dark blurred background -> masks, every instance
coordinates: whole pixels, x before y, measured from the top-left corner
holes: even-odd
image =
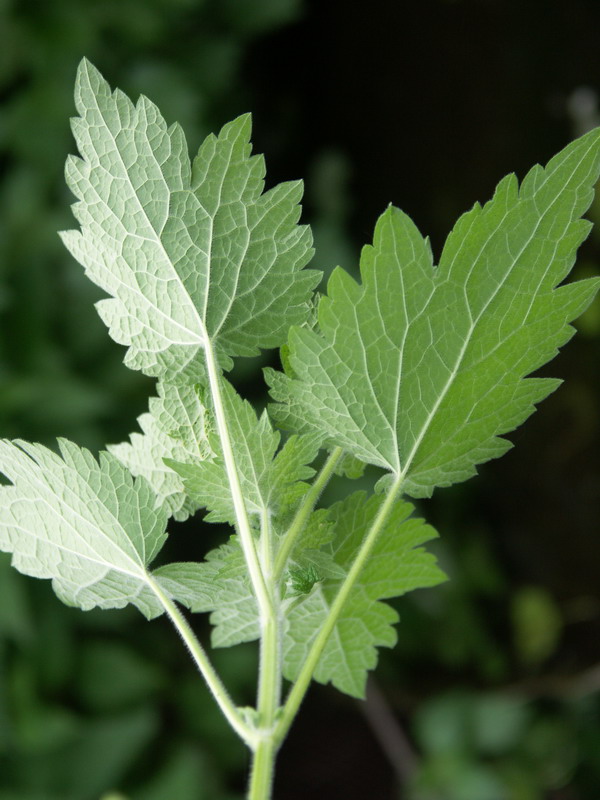
[[[56,232],[73,225],[62,174],[65,156],[74,150],[68,123],[76,64],[86,54],[114,86],[153,98],[169,121],[181,121],[194,151],[204,135],[243,111],[254,111],[255,149],[266,154],[269,182],[305,177],[305,220],[314,225],[318,267],[356,269],[361,245],[370,240],[376,218],[391,200],[408,212],[431,238],[436,255],[459,213],[489,198],[501,176],[546,160],[575,136],[600,122],[600,3],[595,0],[371,0],[366,4],[321,0],[0,0],[0,435],[50,443],[60,434],[95,449],[125,438],[144,409],[153,382],[127,370],[91,306],[100,294],[62,247]],[[279,760],[275,799],[410,800],[596,800],[600,795],[600,306],[597,302],[578,324],[579,334],[546,372],[567,382],[513,438],[516,450],[482,468],[478,479],[439,493],[421,509],[443,536],[434,547],[452,580],[442,587],[403,598],[395,604],[402,618],[397,649],[384,652],[365,705],[320,686],[313,687]],[[84,613],[60,605],[47,584],[19,576],[0,558],[0,800],[241,800],[249,759],[214,707],[176,636],[163,618],[148,624],[134,611]],[[238,701],[251,703],[257,655],[253,646],[213,654]],[[170,554],[196,559],[225,534],[196,520],[173,529]],[[581,251],[577,277],[600,273],[600,226]],[[239,365],[234,379],[245,394],[255,394],[260,360]],[[197,620],[198,631],[208,640],[206,620]],[[590,214],[600,224],[600,204]]]

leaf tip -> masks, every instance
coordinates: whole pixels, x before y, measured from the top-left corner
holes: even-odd
[[[85,57],[80,62],[77,69],[74,95],[76,107],[81,116],[84,116],[86,110],[89,106],[88,102],[90,95],[94,97],[110,95],[110,87],[98,69]]]
[[[252,132],[252,116],[251,112],[247,112],[240,115],[231,121],[225,124],[222,129],[219,138],[235,139],[239,138],[249,144]]]

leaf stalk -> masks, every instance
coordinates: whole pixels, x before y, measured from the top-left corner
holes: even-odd
[[[290,555],[299,536],[302,532],[319,498],[332,476],[344,452],[342,447],[335,447],[329,455],[311,486],[305,495],[285,536],[275,559],[274,576],[275,581],[279,581],[287,565]]]
[[[400,473],[396,478],[378,512],[343,583],[340,588],[325,622],[315,638],[298,676],[292,687],[283,707],[275,732],[275,739],[279,744],[283,741],[297,713],[311,681],[319,660],[344,606],[377,540],[400,493],[404,478],[404,473]]]
[[[231,726],[244,742],[252,749],[257,748],[257,732],[249,726],[243,719],[218,675],[214,669],[207,655],[184,616],[168,595],[154,578],[148,575],[148,582],[151,589],[159,600],[190,653],[205,681],[221,710]]]

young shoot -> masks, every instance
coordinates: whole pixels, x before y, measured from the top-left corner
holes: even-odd
[[[21,440],[0,442],[0,469],[10,483],[0,487],[0,549],[10,552],[16,570],[49,580],[61,601],[84,609],[135,606],[150,620],[166,613],[183,639],[209,691],[253,757],[248,799],[270,799],[275,759],[313,679],[362,698],[368,671],[376,668],[378,648],[395,646],[397,614],[385,601],[446,579],[425,546],[437,533],[415,514],[409,501],[473,476],[478,464],[502,455],[512,445],[502,436],[518,427],[560,381],[527,376],[551,359],[574,333],[571,324],[594,298],[599,278],[563,284],[591,225],[580,218],[589,207],[600,168],[600,128],[573,142],[543,167],[535,166],[520,184],[513,174],[501,181],[488,204],[475,206],[457,221],[435,266],[429,242],[403,212],[390,205],[377,222],[373,242],[362,249],[359,280],[337,267],[322,296],[314,294],[321,275],[307,268],[313,249],[310,228],[299,223],[302,183],[289,181],[264,191],[264,159],[250,153],[250,116],[241,116],[204,141],[192,162],[182,128],[167,123],[146,96],[136,102],[109,85],[89,62],[83,60],[77,76],[73,130],[80,156],[67,158],[66,180],[75,197],[76,229],[61,234],[65,245],[107,297],[96,306],[112,337],[126,348],[125,365],[157,379],[156,391],[129,442],[110,446],[97,457],[70,441],[59,440],[59,453]],[[225,687],[186,618],[188,613],[210,613],[214,648],[258,640],[260,656],[255,709],[242,708]],[[273,403],[260,416],[227,380],[235,359],[282,347],[283,371],[265,371]],[[200,537],[189,541],[190,561],[153,566],[168,534],[177,535],[177,523],[200,511],[206,521],[231,525],[231,537],[207,554]],[[327,509],[318,502],[333,474],[346,476],[348,496]],[[351,489],[364,465],[373,465],[381,474],[373,494]]]

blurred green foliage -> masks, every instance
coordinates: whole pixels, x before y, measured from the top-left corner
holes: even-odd
[[[409,778],[390,763],[385,778],[389,800],[597,800],[600,784],[600,681],[592,665],[599,657],[597,644],[584,648],[586,626],[600,619],[600,597],[587,585],[576,585],[585,556],[562,562],[569,525],[598,532],[585,497],[598,494],[597,484],[582,479],[576,517],[553,519],[539,507],[561,508],[565,478],[598,431],[598,392],[588,372],[599,367],[600,303],[598,299],[581,323],[585,349],[557,403],[545,411],[546,425],[533,421],[521,437],[517,458],[471,485],[439,494],[423,512],[444,533],[437,552],[452,581],[442,587],[397,602],[402,620],[397,648],[383,657],[377,680],[415,755]],[[0,0],[0,434],[51,443],[58,434],[95,449],[126,437],[145,405],[153,383],[122,366],[122,349],[111,342],[91,305],[101,296],[64,250],[55,232],[72,224],[62,172],[65,155],[74,149],[67,121],[73,112],[72,87],[77,62],[86,54],[113,83],[132,94],[149,93],[168,119],[181,121],[192,148],[211,130],[253,105],[258,96],[282,91],[280,75],[257,89],[247,59],[271,45],[278,54],[288,45],[284,33],[308,13],[310,4],[301,0],[52,0]],[[10,568],[8,558],[0,553],[0,800],[241,800],[248,758],[201,684],[182,646],[163,619],[149,624],[133,611],[83,613],[61,606],[46,583],[28,581]],[[298,131],[292,80],[290,90],[273,103],[280,117],[261,121],[264,130],[272,123],[280,165],[303,138],[316,141],[306,159],[307,203],[318,249],[314,266],[328,272],[338,263],[351,269],[361,244],[371,235],[372,220],[360,220],[348,155],[334,141],[318,142],[319,119]],[[356,778],[373,767],[343,756],[346,731],[335,729],[335,714],[351,702],[320,689],[325,705],[320,719],[331,749],[316,752],[312,734],[292,739],[282,754],[276,798],[365,797]],[[214,663],[239,703],[251,703],[257,655],[252,645],[214,653]],[[201,530],[196,520],[170,540],[164,557],[191,555],[182,545],[201,536],[202,553],[218,540],[218,530]],[[600,203],[591,212],[598,223],[577,277],[598,272]],[[517,492],[534,470],[544,485],[536,506]],[[455,187],[446,181],[430,204],[435,209],[456,206]],[[547,538],[548,553],[530,544],[523,531],[536,524]],[[360,113],[360,88],[339,76],[342,100],[358,92],[353,114]],[[315,777],[329,766],[338,795],[327,794]],[[237,375],[252,391],[257,363],[249,361]],[[401,185],[392,198],[378,194],[377,205],[410,198],[410,185]],[[389,109],[387,96],[374,94],[383,122]],[[316,55],[312,37],[301,42],[309,62]],[[373,475],[355,473],[359,486],[371,487]],[[401,124],[420,114],[421,96]],[[374,41],[365,52],[380,55],[383,45]],[[440,0],[429,8],[467,5]],[[552,530],[563,537],[552,551]]]

